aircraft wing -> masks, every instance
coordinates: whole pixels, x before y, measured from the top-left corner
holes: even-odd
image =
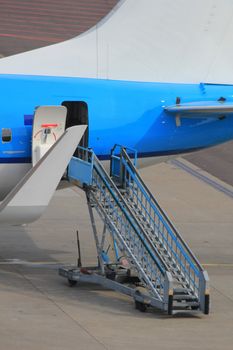
[[[46,208],[69,162],[87,127],[85,124],[68,128],[62,135],[36,164],[29,171],[1,203],[0,206],[0,223],[4,223],[18,225],[35,221],[40,217]]]

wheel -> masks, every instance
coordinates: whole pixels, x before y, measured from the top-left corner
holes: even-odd
[[[199,306],[191,306],[191,309],[194,310],[198,310],[199,308]]]
[[[72,287],[76,285],[77,283],[77,281],[69,279],[68,278],[68,283],[70,287]]]
[[[136,300],[135,301],[135,308],[142,312],[146,312],[147,310],[147,305],[143,303]]]
[[[205,301],[204,314],[208,315],[209,313],[210,299],[210,295],[205,295]]]
[[[114,281],[116,277],[116,272],[112,270],[108,270],[107,272],[106,270],[106,278]]]
[[[168,310],[168,315],[172,316],[173,314],[173,295],[169,295],[168,300],[168,309],[167,312]]]

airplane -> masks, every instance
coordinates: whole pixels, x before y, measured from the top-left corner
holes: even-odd
[[[137,150],[141,166],[146,166],[171,157],[213,146],[233,139],[233,77],[232,60],[233,50],[230,45],[233,20],[231,16],[233,4],[230,0],[211,0],[207,2],[187,0],[146,0],[121,0],[101,22],[85,33],[68,41],[5,58],[0,60],[0,81],[1,97],[0,118],[1,122],[0,169],[1,178],[0,185],[0,223],[21,224],[33,221],[40,217],[48,204],[67,165],[78,144],[92,148],[102,161],[109,160],[111,148],[117,143]]]

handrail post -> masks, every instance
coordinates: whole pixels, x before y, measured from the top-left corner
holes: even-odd
[[[113,158],[115,149],[117,146],[117,145],[116,143],[112,149],[111,148],[110,155],[110,177],[114,176],[113,175],[113,168],[112,170],[113,166]]]
[[[173,280],[172,276],[170,272],[166,271],[165,275],[164,286],[164,299],[166,311],[167,311],[168,315],[172,315],[173,307],[173,293],[174,295],[173,286]]]
[[[205,271],[200,271],[199,284],[199,292],[200,308],[204,314],[209,314],[210,295],[209,277],[207,271],[203,270]]]
[[[124,181],[125,175],[125,166],[122,161],[123,156],[122,151],[123,148],[121,148],[120,155],[120,184],[123,189],[124,187],[125,189],[126,185]]]

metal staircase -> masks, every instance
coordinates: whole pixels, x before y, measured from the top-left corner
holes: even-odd
[[[135,306],[143,312],[147,306],[153,306],[172,314],[174,310],[199,310],[208,315],[209,310],[209,297],[208,276],[200,264],[150,192],[135,168],[136,158],[136,152],[117,145],[111,151],[110,176],[91,149],[78,148],[77,157],[73,157],[69,167],[69,177],[85,190],[98,256],[98,267],[93,269],[85,270],[81,268],[73,269],[66,268],[60,269],[60,274],[68,278],[71,285],[80,280],[103,284],[108,287],[132,296],[135,300]],[[101,236],[97,231],[93,209],[97,211],[104,224],[104,228]],[[108,258],[107,233],[107,228],[110,235],[114,252],[114,259]],[[119,276],[125,276],[128,284],[119,283]],[[123,266],[121,256],[127,261],[127,267]]]

